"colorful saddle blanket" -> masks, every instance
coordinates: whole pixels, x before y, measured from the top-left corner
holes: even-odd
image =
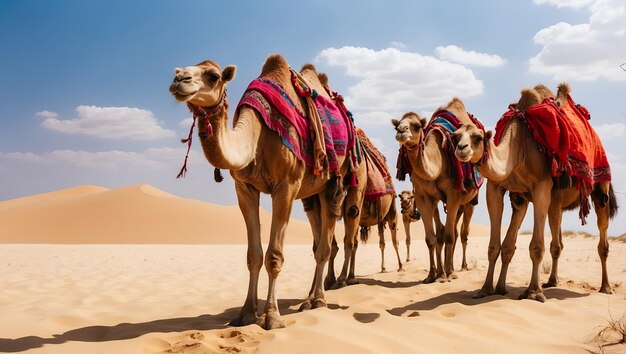
[[[430,120],[424,129],[424,138],[430,131],[437,131],[443,135],[444,139],[442,148],[448,156],[448,159],[452,165],[452,172],[455,176],[456,186],[458,190],[467,191],[465,190],[480,188],[484,180],[475,166],[469,162],[462,163],[456,158],[455,154],[456,144],[450,136],[459,128],[462,123],[451,111],[441,109],[433,113]],[[396,177],[400,180],[404,180],[406,173],[411,173],[410,161],[405,147],[403,145],[400,150],[397,163],[398,173]],[[468,114],[473,123],[478,127],[484,130],[483,125],[470,114]]]
[[[268,78],[258,78],[250,83],[237,107],[236,118],[240,108],[245,105],[251,107],[260,113],[266,125],[280,136],[284,145],[290,149],[298,159],[302,161],[309,167],[314,167],[314,149],[308,120],[304,113],[298,110],[292,99],[288,96],[280,84]],[[345,155],[354,147],[354,132],[349,132],[349,128],[353,127],[349,117],[345,114],[330,100],[322,96],[314,95],[313,98],[322,123],[328,167],[332,172],[339,169],[337,155]]]
[[[357,127],[356,132],[363,156],[365,158],[367,171],[367,180],[365,194],[365,202],[372,202],[377,201],[383,196],[387,194],[395,195],[395,192],[391,175],[387,166],[386,159],[368,138],[362,129],[358,128]]]

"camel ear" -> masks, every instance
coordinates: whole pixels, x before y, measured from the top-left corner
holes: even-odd
[[[391,122],[394,127],[397,127],[399,124],[399,120],[398,120],[394,118],[393,119],[392,117]]]
[[[222,79],[224,82],[228,82],[234,79],[236,71],[236,66],[232,65],[227,65],[229,66],[226,66],[222,73]]]
[[[174,71],[175,71],[175,75],[177,75],[184,70],[181,68],[176,67]]]
[[[420,121],[420,122],[423,128],[424,127],[427,125],[427,121],[426,118],[422,118]]]
[[[485,141],[489,141],[492,137],[493,136],[493,132],[490,130],[485,133]]]

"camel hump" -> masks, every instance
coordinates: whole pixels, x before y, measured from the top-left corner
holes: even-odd
[[[327,74],[325,73],[318,73],[318,78],[321,84],[326,87],[329,87],[328,78]]]
[[[317,71],[314,65],[309,63],[305,64],[304,64],[301,69],[300,72],[302,72],[306,70],[310,70],[316,73],[317,75]]]
[[[543,100],[544,99],[554,97],[555,97],[552,91],[546,86],[542,84],[539,84],[534,87],[534,88],[539,94]]]
[[[568,83],[562,82],[564,83],[560,83],[558,86],[557,96],[561,96],[566,97],[569,95],[570,95],[571,89],[570,85]]]
[[[463,102],[460,98],[456,97],[453,97],[451,101],[448,103],[447,107],[448,109],[453,108],[458,108],[464,110],[465,110],[465,107]]]
[[[521,110],[525,110],[537,104],[541,103],[541,97],[539,93],[534,89],[521,89],[521,96],[517,104],[517,108]]]
[[[270,54],[267,58],[262,68],[262,77],[271,72],[289,71],[289,64],[283,56],[279,54]]]

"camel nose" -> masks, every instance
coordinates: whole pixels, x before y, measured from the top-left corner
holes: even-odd
[[[458,144],[457,147],[458,150],[463,150],[468,147],[468,144]]]

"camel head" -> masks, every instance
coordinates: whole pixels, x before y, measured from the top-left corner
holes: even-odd
[[[423,130],[426,125],[426,118],[421,118],[417,113],[409,112],[404,114],[400,120],[394,119],[391,121],[396,131],[396,140],[402,145],[407,145],[410,147],[414,147],[421,143],[423,136]]]
[[[401,192],[398,196],[400,201],[402,211],[407,211],[412,212],[412,211],[414,207],[414,200],[413,193],[410,191],[406,190]]]
[[[218,105],[225,97],[226,83],[233,79],[236,71],[236,67],[231,65],[222,70],[217,63],[208,60],[194,66],[190,66],[183,68],[176,68],[173,81],[169,88],[170,93],[180,102],[189,103],[199,107],[212,107]]]
[[[453,140],[457,143],[455,151],[455,156],[462,162],[466,162],[479,163],[483,156],[488,142],[492,135],[491,131],[485,132],[474,124],[470,123],[466,124],[462,124],[452,135]]]

